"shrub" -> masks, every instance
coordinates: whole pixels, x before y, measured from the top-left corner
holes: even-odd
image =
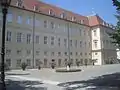
[[[24,61],[22,64],[21,62],[21,67],[23,71],[26,69],[27,65]]]

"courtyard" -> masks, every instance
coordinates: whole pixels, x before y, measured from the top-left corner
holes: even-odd
[[[95,66],[84,66],[78,67],[82,69],[82,71],[80,72],[61,73],[55,72],[55,70],[53,69],[44,68],[40,70],[34,69],[29,69],[25,71],[19,70],[13,70],[6,72],[6,78],[7,90],[119,90],[120,88],[120,69],[119,71],[120,64],[115,64],[111,65]],[[73,68],[77,68],[75,67],[70,67]]]

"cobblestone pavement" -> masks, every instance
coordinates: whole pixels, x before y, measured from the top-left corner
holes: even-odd
[[[65,73],[56,73],[55,70],[49,69],[45,69],[37,70],[33,69],[24,71],[20,70],[14,70],[6,72],[7,87],[8,89],[6,90],[120,90],[120,64],[116,64],[114,65],[109,65],[99,66],[95,66],[79,67],[83,70],[81,72]],[[74,68],[76,68],[75,66]]]

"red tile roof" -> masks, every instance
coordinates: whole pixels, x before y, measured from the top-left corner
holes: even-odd
[[[23,5],[25,9],[34,11],[34,6],[37,5],[39,10],[38,12],[40,12],[48,15],[49,14],[49,10],[52,10],[54,12],[55,16],[60,17],[60,13],[61,14],[64,12],[66,16],[66,17],[67,20],[71,20],[71,17],[75,17],[76,20],[74,20],[79,22],[82,21],[83,23],[84,24],[89,26],[93,26],[103,24],[104,21],[97,15],[93,16],[90,16],[88,17],[73,13],[73,12],[65,10],[61,8],[48,4],[42,2],[37,0],[21,0],[23,1]],[[10,5],[16,6],[17,0],[12,0],[12,4]]]

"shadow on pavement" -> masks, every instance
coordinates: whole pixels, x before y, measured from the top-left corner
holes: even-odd
[[[17,81],[7,80],[6,84],[7,83],[6,87],[7,89],[8,90],[47,90],[47,87],[43,87],[41,86],[43,83],[35,81]],[[0,87],[1,88],[1,84]],[[1,90],[2,89],[0,89],[0,90]]]
[[[58,86],[61,86],[69,88],[67,89],[70,90],[74,90],[82,88],[87,88],[84,90],[120,90],[120,73],[114,73],[112,74],[103,75],[101,76],[93,78],[95,79],[90,79],[86,81],[75,81],[69,82],[58,84]]]

